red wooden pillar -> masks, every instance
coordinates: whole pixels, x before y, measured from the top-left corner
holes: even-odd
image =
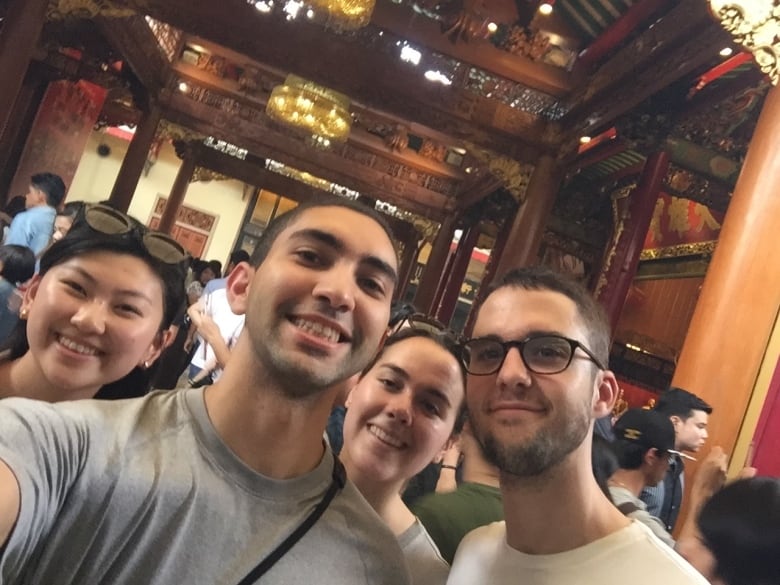
[[[441,224],[422,274],[418,288],[415,295],[414,304],[419,311],[426,314],[432,314],[434,309],[434,302],[450,251],[450,246],[452,241],[457,220],[455,216],[448,216]]]
[[[540,245],[560,184],[562,175],[553,157],[545,155],[540,157],[533,172],[526,192],[526,196],[510,228],[505,247],[497,261],[493,277],[500,277],[511,269],[536,264]]]
[[[597,298],[605,307],[613,332],[614,332],[639,263],[639,258],[653,214],[654,208],[669,167],[668,155],[661,151],[651,155],[647,160],[637,186],[629,196],[627,213],[616,227],[617,235],[608,254],[597,288]]]
[[[177,213],[185,198],[187,190],[195,170],[195,163],[194,158],[190,153],[186,153],[182,160],[182,162],[169,195],[167,202],[162,214],[158,228],[159,231],[170,234],[174,226]]]
[[[437,319],[443,323],[449,323],[454,313],[460,292],[472,254],[480,234],[480,223],[477,221],[465,227],[462,234],[456,250],[443,292],[440,304],[436,315]]]
[[[484,274],[480,284],[479,288],[472,304],[471,309],[463,330],[463,335],[470,335],[478,311],[476,310],[481,304],[486,295],[490,285],[496,277],[499,260],[502,255],[506,245],[510,231],[514,222],[514,218],[507,218],[501,227],[496,237],[494,245],[486,265]]]
[[[121,166],[109,198],[110,203],[117,209],[126,212],[129,206],[140,178],[161,117],[161,108],[156,103],[152,103],[148,111],[144,113],[137,127]]]
[[[11,0],[0,32],[0,79],[2,83],[0,90],[0,137],[4,132],[12,112],[14,103],[22,86],[27,69],[44,25],[48,0]]]

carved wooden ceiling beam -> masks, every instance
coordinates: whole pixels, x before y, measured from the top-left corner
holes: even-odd
[[[292,72],[346,94],[355,102],[371,108],[387,111],[404,119],[437,130],[450,136],[455,142],[466,139],[519,160],[535,160],[544,145],[542,139],[545,121],[531,114],[465,90],[428,82],[423,77],[423,72],[388,56],[380,50],[360,44],[355,38],[334,34],[319,26],[299,20],[291,22],[263,16],[243,0],[225,0],[217,4],[207,2],[197,3],[181,0],[126,0],[123,5],[130,6],[188,32],[204,37],[283,72]]]
[[[613,58],[600,67],[574,99],[563,122],[571,131],[572,136],[586,134],[604,126],[613,119],[631,109],[658,91],[717,57],[718,50],[729,43],[729,36],[716,25],[707,11],[705,3],[698,0],[684,0],[654,26],[648,29],[616,54]]]
[[[442,54],[450,56],[464,63],[472,64],[502,77],[559,97],[568,94],[572,88],[570,76],[565,70],[541,63],[536,63],[529,59],[501,50],[485,39],[474,39],[467,43],[452,43],[442,31],[440,23],[430,18],[426,18],[418,14],[407,5],[394,3],[389,0],[378,0],[372,15],[372,23],[380,28],[391,31],[417,45],[426,47]]]
[[[397,150],[390,147],[378,136],[370,133],[376,126],[389,126],[395,124],[396,120],[373,110],[367,110],[353,105],[351,109],[355,119],[349,138],[349,142],[376,153],[380,155],[417,168],[424,172],[455,180],[463,180],[467,175],[459,168],[427,157],[407,148]],[[197,67],[181,62],[176,62],[173,66],[173,71],[185,82],[194,81],[199,85],[230,97],[237,102],[259,110],[264,110],[271,92],[263,87],[259,87],[251,92],[240,90],[237,83],[223,80]],[[277,72],[258,70],[256,77],[262,77],[261,86],[271,82],[275,85],[283,83],[284,77]]]
[[[451,198],[432,191],[412,182],[383,173],[331,151],[307,147],[301,140],[266,123],[249,123],[243,118],[174,94],[168,103],[163,117],[173,122],[193,129],[198,132],[233,142],[249,149],[253,154],[273,159],[292,167],[356,190],[368,196],[383,200],[418,214],[441,221],[448,209],[454,205]]]
[[[170,64],[160,50],[157,41],[145,20],[143,16],[135,16],[127,18],[117,19],[100,16],[95,20],[98,27],[117,51],[122,55],[124,60],[145,87],[150,96],[156,96],[168,83],[170,75]]]
[[[701,28],[683,44],[672,51],[668,51],[654,59],[651,66],[638,75],[632,75],[630,79],[622,79],[620,84],[601,99],[591,104],[587,113],[581,112],[579,119],[568,127],[568,149],[583,135],[592,135],[595,131],[605,128],[617,118],[635,108],[651,96],[687,75],[704,66],[717,56],[718,50],[728,43],[728,34],[711,21],[703,29]]]

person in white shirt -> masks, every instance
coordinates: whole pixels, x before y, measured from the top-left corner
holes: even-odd
[[[536,585],[593,583],[600,585],[653,585],[660,583],[706,585],[706,581],[691,566],[641,524],[623,516],[600,489],[591,468],[591,445],[594,420],[608,414],[619,392],[614,374],[607,369],[610,330],[602,311],[582,285],[544,268],[517,269],[504,276],[480,306],[471,339],[463,343],[463,361],[468,372],[467,405],[471,427],[488,460],[499,468],[505,520],[476,529],[464,538],[455,556],[447,585],[510,584]]]

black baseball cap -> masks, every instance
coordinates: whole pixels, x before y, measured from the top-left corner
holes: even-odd
[[[616,440],[638,444],[644,447],[674,454],[680,454],[674,450],[675,442],[675,432],[674,427],[669,417],[652,410],[637,408],[627,410],[614,425]]]

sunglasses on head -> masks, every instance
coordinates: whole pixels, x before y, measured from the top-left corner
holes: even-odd
[[[148,229],[125,214],[106,205],[96,204],[85,208],[83,216],[85,222],[93,231],[108,235],[114,235],[118,236],[131,235],[136,236],[148,253],[154,258],[165,264],[179,264],[188,261],[189,257],[187,251],[175,240],[166,234]]]

